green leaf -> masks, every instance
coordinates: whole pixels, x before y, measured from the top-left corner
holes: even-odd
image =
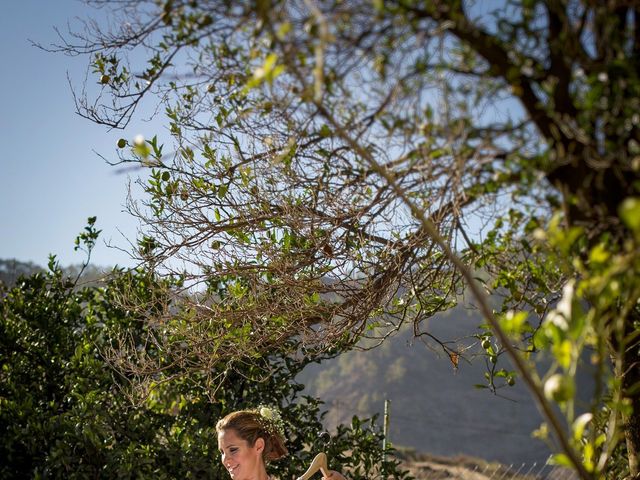
[[[265,73],[271,72],[273,69],[276,63],[278,56],[274,53],[270,53],[266,58],[265,60],[262,68],[264,69]]]
[[[584,413],[575,420],[573,424],[573,428],[574,440],[578,441],[582,438],[585,429],[587,425],[594,416],[590,413]]]
[[[610,253],[606,250],[606,246],[602,243],[599,244],[592,248],[589,254],[589,261],[593,264],[602,264],[608,261],[610,257]]]
[[[554,344],[552,348],[552,352],[554,356],[560,365],[565,370],[569,368],[571,362],[572,356],[573,345],[571,341],[566,339],[558,344]]]
[[[133,148],[133,152],[138,156],[144,159],[146,159],[150,156],[151,152],[149,145],[145,142],[142,143],[139,143],[135,144]]]
[[[619,208],[619,214],[624,223],[636,234],[640,233],[640,198],[636,197],[629,197],[622,202]]]
[[[573,468],[573,465],[567,455],[563,453],[559,453],[550,457],[548,463],[552,465],[565,466],[563,467]]]
[[[332,132],[328,126],[329,125],[323,124],[321,128],[320,129],[319,133],[322,138],[325,138],[330,137]]]
[[[283,22],[279,27],[276,32],[276,35],[279,40],[284,40],[289,32],[291,31],[292,27],[290,22]]]
[[[528,325],[526,321],[528,317],[528,313],[523,311],[517,312],[509,311],[499,319],[501,326],[505,332],[510,335],[518,335],[522,333]]]

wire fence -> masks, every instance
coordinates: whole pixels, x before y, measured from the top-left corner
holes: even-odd
[[[538,462],[505,464],[495,461],[490,461],[462,454],[456,454],[448,457],[415,452],[412,448],[408,448],[406,453],[401,453],[399,457],[403,459],[402,463],[416,480],[578,480],[579,477],[575,471],[549,463],[551,456],[545,461]],[[383,432],[384,441],[382,447],[384,459],[391,420],[396,423],[414,424],[417,420],[409,416],[395,413],[391,415],[390,400],[384,399]],[[472,425],[467,423],[456,425],[455,422],[448,421],[435,425],[449,428],[457,426],[466,431],[475,429],[479,429],[482,433],[507,434],[531,439],[530,433],[518,432],[497,428],[489,424]],[[332,400],[325,402],[340,415],[341,400]],[[363,411],[351,405],[348,410],[369,418],[371,412]],[[421,418],[422,423],[433,424],[433,420]],[[381,478],[386,478],[383,470]]]
[[[577,480],[578,476],[574,471],[547,464],[537,464],[503,465],[489,464],[482,466],[457,466],[453,464],[444,465],[428,461],[426,462],[414,462],[411,466],[412,475],[418,480],[438,480],[443,479],[456,480]]]

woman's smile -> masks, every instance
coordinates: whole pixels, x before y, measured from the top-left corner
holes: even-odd
[[[234,429],[226,429],[218,433],[218,444],[222,462],[224,466],[234,480],[256,480],[266,476],[264,469],[264,464],[261,455],[264,445],[264,439],[258,438],[252,447],[247,441],[241,438]]]

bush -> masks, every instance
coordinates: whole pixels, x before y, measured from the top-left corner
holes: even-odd
[[[251,381],[261,373],[260,365],[227,366],[226,379],[213,393],[208,386],[205,375],[197,372],[168,372],[141,403],[133,405],[125,392],[133,377],[128,378],[112,368],[103,355],[107,349],[117,346],[117,339],[124,333],[130,338],[142,338],[146,324],[118,306],[115,300],[124,287],[151,296],[156,286],[153,278],[143,272],[114,272],[107,284],[78,288],[51,259],[48,271],[19,279],[14,287],[2,293],[0,308],[0,456],[0,479],[46,478],[84,479],[89,478],[225,478],[227,474],[220,464],[214,427],[216,419],[232,410],[266,404],[279,406],[286,424],[290,457],[272,466],[274,473],[282,479],[300,476],[319,449],[326,450],[333,468],[349,472],[354,480],[379,475],[381,435],[374,419],[361,420],[354,416],[351,426],[341,426],[327,446],[318,435],[323,431],[321,402],[311,397],[299,397],[303,387],[292,380],[308,360],[296,363],[276,351],[266,359],[273,371],[268,382]],[[407,478],[392,460],[386,467],[389,478]]]

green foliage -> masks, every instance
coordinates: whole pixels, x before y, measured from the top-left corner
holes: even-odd
[[[7,287],[13,286],[19,277],[28,276],[43,270],[41,267],[31,262],[22,262],[15,259],[0,259],[0,285]]]
[[[185,286],[212,285],[180,322],[210,334],[208,322],[230,327],[228,337],[218,331],[219,345],[238,347],[221,361],[250,359],[273,347],[274,338],[304,338],[305,347],[318,351],[352,344],[385,321],[391,331],[410,320],[419,333],[424,320],[455,303],[470,287],[491,326],[475,336],[487,361],[489,391],[513,383],[515,375],[499,367],[501,354],[508,353],[548,416],[563,449],[562,456],[585,478],[602,473],[625,431],[631,476],[640,474],[640,377],[637,373],[639,330],[638,291],[640,51],[637,39],[640,23],[637,7],[628,2],[512,0],[480,7],[473,2],[354,1],[350,2],[248,2],[230,10],[228,2],[123,2],[113,9],[135,32],[108,35],[97,29],[85,48],[67,44],[66,53],[86,53],[102,89],[95,99],[77,102],[85,116],[114,128],[126,125],[143,97],[156,92],[165,109],[177,155],[161,159],[159,141],[138,141],[121,159],[152,168],[146,190],[150,211],[133,210],[148,228],[140,243],[140,258],[158,271],[185,264]],[[593,351],[597,393],[590,411],[607,406],[612,421],[578,441],[574,437],[575,412],[569,388],[559,395],[557,385],[569,385],[585,353]],[[476,269],[487,292],[504,297],[493,313],[469,270]],[[553,365],[538,379],[534,351],[543,351]],[[143,59],[135,78],[125,66],[129,50],[133,59]],[[219,278],[228,279],[224,299],[216,291]],[[544,397],[544,383],[552,378],[556,384]],[[555,419],[555,400],[564,419]]]
[[[0,351],[2,360],[0,425],[3,432],[0,453],[3,460],[0,472],[1,478],[148,478],[174,478],[180,474],[192,479],[211,471],[210,455],[215,451],[211,433],[212,409],[202,401],[191,411],[199,416],[177,416],[132,406],[121,390],[127,384],[104,359],[104,353],[122,333],[136,336],[142,327],[139,321],[117,307],[113,298],[118,292],[118,284],[78,289],[54,264],[52,270],[21,279],[15,287],[8,291],[1,304]],[[152,288],[145,275],[132,275],[128,280],[142,288]]]
[[[556,213],[545,227],[529,220],[523,231],[525,237],[513,236],[509,230],[497,230],[482,247],[486,255],[493,255],[497,246],[510,250],[511,256],[501,255],[501,264],[495,258],[489,261],[481,256],[477,257],[483,267],[497,273],[491,278],[503,294],[501,324],[512,340],[529,358],[534,380],[547,399],[558,407],[569,425],[571,448],[578,452],[586,471],[608,478],[620,478],[621,472],[629,472],[625,463],[626,445],[621,441],[623,420],[633,415],[630,398],[638,384],[630,380],[624,388],[615,373],[620,369],[625,357],[623,352],[637,341],[640,325],[623,319],[627,317],[635,318],[640,284],[637,274],[640,258],[631,236],[620,246],[607,234],[587,240],[587,233],[581,228],[567,226],[561,213]],[[595,371],[595,384],[591,402],[586,405],[580,404],[574,380],[577,371]],[[495,358],[498,346],[489,340],[493,335],[486,331],[478,336],[488,358]],[[561,465],[572,466],[567,454],[561,453],[554,457],[554,462]],[[488,384],[493,388],[497,370],[493,366],[487,374]],[[549,433],[546,424],[535,434],[546,439]],[[510,221],[511,228],[519,224]],[[550,365],[542,370],[540,365]],[[633,202],[625,202],[626,208]]]
[[[266,404],[275,405],[282,409],[291,457],[272,466],[281,479],[297,477],[319,449],[325,449],[334,460],[333,467],[345,471],[352,471],[354,479],[371,478],[370,474],[381,461],[381,433],[374,421],[354,419],[352,426],[341,426],[327,447],[318,437],[323,429],[319,401],[309,397],[297,398],[303,387],[292,380],[303,364],[289,360],[278,351],[253,364],[231,366],[214,374],[224,375],[225,381],[211,386],[210,376],[195,372],[172,379],[173,370],[157,376],[146,397],[135,406],[126,394],[133,378],[114,368],[117,357],[108,356],[124,335],[139,345],[145,338],[148,326],[139,318],[119,306],[117,300],[125,291],[134,291],[148,301],[157,300],[158,282],[144,271],[126,272],[114,271],[105,285],[79,288],[65,275],[52,258],[48,271],[21,278],[14,287],[4,292],[0,306],[0,432],[0,477],[4,479],[47,478],[87,479],[92,478],[222,478],[227,475],[219,460],[214,424],[217,419],[232,410]],[[385,465],[390,478],[409,478],[394,461]],[[264,381],[264,364],[270,365],[272,373],[268,381]],[[148,345],[146,355],[157,356],[162,353]],[[95,238],[88,229],[85,243],[93,244]]]

